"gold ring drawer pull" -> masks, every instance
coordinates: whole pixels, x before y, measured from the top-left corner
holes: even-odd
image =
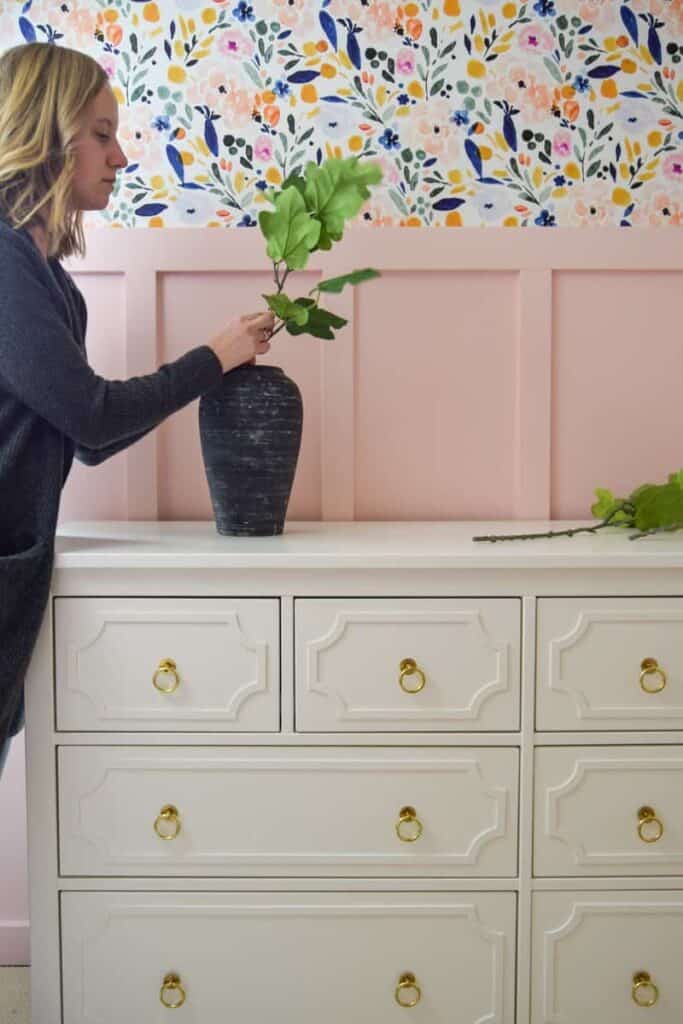
[[[655,1005],[659,997],[659,991],[657,985],[652,981],[649,973],[645,971],[635,973],[633,977],[632,996],[633,1000],[638,1006],[646,1008]]]
[[[186,993],[178,975],[174,973],[169,973],[165,977],[160,992],[160,1000],[165,1007],[172,1009],[178,1008],[183,1005],[186,999]],[[166,996],[177,991],[178,994],[175,1001],[167,1001]]]
[[[425,674],[417,665],[414,659],[410,658],[405,658],[400,663],[400,669],[399,684],[405,693],[414,694],[420,692],[424,687],[426,683],[426,678]],[[405,684],[405,678],[416,674],[418,677],[417,685],[411,687]]]
[[[664,832],[664,827],[662,822],[656,815],[654,809],[648,806],[643,806],[638,811],[638,834],[640,839],[646,843],[654,843],[661,839]],[[654,832],[648,827],[654,825]]]
[[[643,691],[649,694],[654,694],[662,691],[666,685],[667,681],[667,677],[666,673],[659,665],[655,658],[646,658],[641,662],[640,685]],[[652,686],[646,685],[646,680],[648,676],[659,676],[659,684]]]
[[[397,1003],[402,1007],[409,1008],[416,1006],[421,998],[421,990],[417,982],[414,974],[410,972],[406,972],[401,975],[395,991],[395,998]],[[404,994],[411,989],[414,993],[413,998],[404,998]]]
[[[154,827],[155,831],[160,838],[164,840],[172,840],[176,838],[181,830],[181,825],[179,813],[176,807],[172,805],[165,805],[161,810],[154,823]],[[166,822],[171,823],[174,827],[174,831],[169,834],[160,831],[160,826],[162,822]]]
[[[158,691],[162,693],[171,693],[175,691],[180,683],[180,679],[175,661],[169,657],[161,660],[153,676],[153,684]],[[169,675],[173,677],[172,685],[168,686],[159,685],[158,678],[161,674]]]
[[[399,813],[399,819],[395,826],[396,832],[400,840],[404,842],[414,842],[421,837],[423,829],[422,824],[416,813],[415,808],[408,806],[404,806]],[[412,826],[414,830],[414,834],[405,831],[407,826]]]

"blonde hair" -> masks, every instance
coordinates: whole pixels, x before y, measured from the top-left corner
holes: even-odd
[[[43,225],[47,238],[48,256],[60,259],[74,254],[85,255],[85,240],[82,224],[82,211],[71,209],[70,201],[75,162],[74,140],[81,126],[80,122],[84,109],[108,81],[107,73],[95,59],[78,51],[50,43],[32,42],[11,48],[0,55],[0,215],[15,228]]]

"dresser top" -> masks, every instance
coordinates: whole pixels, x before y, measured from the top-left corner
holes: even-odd
[[[497,542],[473,542],[473,536],[563,530],[596,523],[588,520],[540,521],[393,521],[345,522],[287,521],[284,534],[275,537],[239,538],[218,535],[213,521],[181,522],[92,521],[60,524],[57,535],[55,569],[89,568],[298,569],[368,568],[467,569],[683,568],[683,530],[629,540],[631,531],[610,527],[593,534]]]

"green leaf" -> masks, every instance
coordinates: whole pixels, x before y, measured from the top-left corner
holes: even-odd
[[[284,261],[290,270],[302,269],[306,266],[311,251],[315,249],[320,236],[320,222],[310,216],[305,203],[297,188],[292,186],[279,193],[275,200],[275,213],[263,211],[259,214],[259,223],[262,233],[268,242],[267,253],[274,262]]]
[[[309,313],[308,309],[299,303],[293,301],[282,293],[270,295],[263,295],[270,309],[275,313],[277,317],[284,321],[292,321],[299,326],[305,325],[309,318]]]
[[[602,520],[606,519],[615,512],[610,524],[618,525],[624,523],[633,524],[633,520],[631,516],[622,510],[616,512],[624,503],[624,499],[619,498],[615,498],[610,490],[601,488],[596,488],[595,493],[598,498],[597,502],[591,506],[591,512],[594,517]]]
[[[340,294],[347,284],[355,285],[380,276],[378,271],[371,268],[358,270],[345,275],[319,282],[316,287],[320,292]]]
[[[289,187],[295,187],[304,198],[305,196],[306,179],[297,173],[291,173],[282,184],[282,191]]]
[[[679,473],[674,473],[670,474],[668,478],[668,482],[677,484],[679,487],[683,488],[683,468],[677,472]]]
[[[244,61],[242,64],[243,69],[257,89],[262,89],[263,83],[259,75],[251,61]]]
[[[636,527],[641,530],[647,530],[662,526],[671,525],[683,522],[683,488],[676,482],[663,485],[646,485],[640,489],[636,506],[635,523]]]
[[[347,320],[319,307],[314,304],[313,300],[306,298],[296,299],[297,304],[307,306],[309,317],[307,323],[301,327],[288,322],[287,329],[291,335],[310,334],[315,337],[327,339],[334,339],[332,328],[339,329],[347,324]]]
[[[322,223],[321,242],[341,241],[345,222],[354,218],[371,194],[369,186],[378,184],[382,179],[381,167],[374,162],[362,161],[355,156],[345,159],[329,159],[319,166],[312,162],[307,165],[305,174],[306,178],[305,198],[308,209]],[[331,247],[321,243],[320,248]]]

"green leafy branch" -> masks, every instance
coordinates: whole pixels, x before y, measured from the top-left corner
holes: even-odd
[[[564,530],[525,534],[474,536],[473,541],[491,541],[568,536],[583,532],[594,533],[608,526],[638,530],[627,539],[634,540],[657,533],[675,531],[683,528],[683,468],[676,473],[670,474],[666,485],[644,484],[634,490],[628,498],[615,498],[609,489],[595,488],[598,501],[590,507],[592,515],[602,520],[599,524],[589,527],[577,527]]]
[[[293,299],[283,291],[290,272],[305,269],[312,252],[331,249],[333,242],[341,241],[346,223],[355,217],[370,195],[370,187],[381,182],[382,174],[379,165],[353,157],[345,159],[328,159],[319,166],[312,162],[307,165],[304,175],[294,172],[284,181],[281,190],[268,192],[268,198],[274,207],[274,212],[262,211],[259,215],[259,226],[267,242],[267,252],[273,263],[277,293],[263,296],[269,307],[281,322],[273,332],[273,336],[285,328],[291,335],[310,334],[318,338],[334,339],[334,331],[346,325],[347,320],[319,307],[321,294],[340,293],[346,285],[355,285],[379,276],[379,272],[370,267],[320,282],[304,297]]]

